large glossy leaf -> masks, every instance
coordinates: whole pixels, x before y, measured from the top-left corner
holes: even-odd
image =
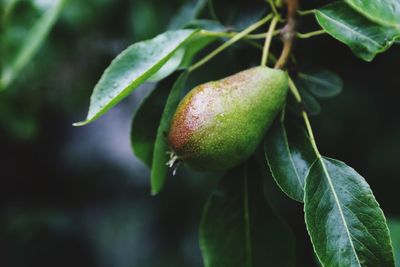
[[[316,156],[312,148],[308,136],[301,125],[292,120],[283,121],[279,120],[269,132],[265,141],[265,150],[267,161],[273,176],[276,182],[283,192],[287,194],[290,197],[300,202],[303,202],[304,194],[304,189],[305,179],[312,164],[315,160]]]
[[[147,166],[151,167],[154,145],[156,139],[157,131],[168,95],[178,75],[173,75],[159,83],[153,91],[145,97],[135,113],[133,118],[131,130],[131,142],[132,148],[136,156],[144,162]]]
[[[335,38],[349,46],[355,55],[366,61],[370,61],[378,54],[388,49],[399,35],[399,29],[385,27],[372,22],[355,11],[346,4],[342,2],[338,2],[326,6],[316,11],[315,14],[318,22],[325,31]]]
[[[280,220],[266,202],[264,195],[261,175],[257,171],[257,165],[248,162],[249,165],[242,165],[228,172],[221,181],[219,186],[209,198],[205,207],[200,227],[200,243],[205,267],[281,267],[294,266],[294,241],[290,230]]]
[[[383,25],[395,27],[400,28],[400,1],[396,0],[372,0],[368,1],[364,0],[345,0],[345,2],[351,6],[356,10],[361,13],[365,16],[374,21]]]
[[[74,124],[76,126],[81,126],[90,123],[99,117],[120,101],[136,88],[155,74],[170,58],[174,53],[188,41],[191,37],[195,35],[197,31],[193,30],[178,30],[176,31],[169,31],[159,35],[153,39],[136,43],[130,46],[116,57],[105,71],[95,87],[91,97],[89,111],[85,121]]]
[[[159,193],[164,185],[168,172],[168,168],[167,163],[169,159],[168,154],[169,150],[168,146],[167,137],[169,131],[171,120],[179,103],[182,92],[183,91],[188,74],[187,72],[183,72],[176,81],[173,86],[167,100],[161,119],[159,126],[157,130],[157,134],[153,153],[151,175],[151,191],[154,196]]]
[[[328,98],[333,97],[337,95],[341,92],[343,87],[343,83],[340,77],[336,74],[330,71],[326,70],[318,70],[320,71],[309,73],[299,73],[299,78],[302,82],[303,89],[305,89],[309,91],[313,94],[318,97],[324,98]]]
[[[181,47],[172,54],[172,55],[164,65],[154,74],[146,81],[149,81],[156,82],[161,80],[168,76],[176,70],[180,65],[185,55],[185,53],[186,47]]]
[[[0,90],[6,89],[17,77],[21,71],[31,60],[37,52],[45,40],[52,27],[57,20],[62,10],[66,0],[56,0],[51,5],[49,9],[38,20],[32,27],[27,34],[14,58],[12,58],[10,63],[3,68],[0,79]]]
[[[390,267],[394,266],[393,254],[388,231],[384,215],[373,195],[372,191],[364,179],[353,169],[339,161],[327,158],[320,158],[313,165],[306,179],[305,194],[305,218],[308,230],[316,253],[323,266],[338,267],[362,267],[376,267],[381,266]]]

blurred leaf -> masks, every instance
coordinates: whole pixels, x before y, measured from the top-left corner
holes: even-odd
[[[167,153],[169,149],[168,147],[167,136],[169,131],[171,120],[179,103],[181,95],[185,85],[188,76],[188,72],[183,72],[176,81],[173,86],[169,95],[164,109],[162,115],[160,123],[157,132],[156,141],[154,147],[152,162],[151,177],[151,189],[152,195],[158,194],[164,186],[169,167],[167,165],[169,158]]]
[[[235,1],[228,4],[224,1],[212,1],[211,5],[212,15],[214,19],[218,18],[221,23],[231,30],[240,31],[259,20],[266,15],[266,13],[268,10],[268,4],[264,1]]]
[[[153,91],[145,97],[137,110],[133,118],[131,130],[131,142],[132,148],[136,156],[144,162],[147,166],[151,167],[152,160],[155,140],[157,135],[157,131],[166,101],[171,88],[178,75],[174,75],[159,83]]]
[[[183,5],[176,15],[174,15],[167,29],[174,30],[182,28],[188,23],[192,20],[197,18],[206,5],[208,1],[209,0],[190,0],[185,4]]]
[[[375,0],[371,1],[359,0],[345,0],[346,3],[363,15],[372,20],[382,25],[400,28],[400,1],[396,0]]]
[[[218,188],[212,193],[207,202],[204,210],[200,227],[200,246],[202,251],[205,267],[253,267],[276,266],[283,267],[294,266],[294,241],[290,230],[277,216],[269,206],[264,195],[262,177],[257,170],[258,166],[250,162],[229,171],[222,179]]]
[[[312,95],[306,90],[304,88],[305,86],[302,80],[297,79],[296,81],[296,85],[298,88],[302,98],[302,100],[304,107],[309,115],[318,115],[321,111],[321,107],[319,103],[316,98]]]
[[[27,103],[19,98],[16,100],[9,96],[3,93],[0,98],[0,128],[7,132],[15,138],[23,140],[27,140],[31,139],[37,135],[38,131],[38,120],[37,107],[34,101]]]
[[[198,29],[202,29],[210,31],[226,31],[226,30],[225,26],[218,22],[219,21],[203,19],[198,19],[200,20],[193,20],[186,24],[185,27],[186,28]]]
[[[316,156],[313,150],[308,136],[302,126],[292,120],[279,120],[268,133],[265,143],[265,151],[268,164],[275,180],[282,191],[292,198],[300,202],[303,202],[304,194],[304,187],[305,179],[312,164],[315,160]]]
[[[320,157],[313,165],[306,179],[305,192],[305,218],[308,230],[316,253],[323,266],[341,267],[346,266],[381,266],[390,267],[394,266],[393,254],[389,234],[384,215],[373,195],[372,191],[364,179],[353,169],[339,161]]]
[[[320,71],[310,74],[303,73],[299,73],[299,77],[303,82],[304,89],[308,90],[316,96],[323,98],[328,98],[336,96],[341,92],[343,87],[343,83],[339,76],[331,71],[325,70],[320,70]]]
[[[56,0],[46,12],[32,27],[22,42],[18,52],[8,65],[4,66],[1,74],[0,85],[0,91],[6,89],[16,78],[24,67],[29,63],[45,40],[50,30],[54,24],[57,20],[62,10],[66,0]]]
[[[125,50],[116,57],[105,71],[95,87],[91,97],[91,101],[88,114],[86,120],[73,125],[78,126],[85,125],[95,120],[102,115],[119,102],[140,85],[147,80],[159,70],[171,57],[174,53],[188,41],[191,37],[195,35],[197,31],[193,30],[180,30],[165,32],[150,40],[139,42],[132,45]],[[171,71],[166,71],[163,73],[168,73]]]
[[[394,251],[395,256],[395,260],[396,266],[400,266],[400,220],[390,219],[388,221],[388,226],[390,230],[390,234]]]
[[[399,29],[397,29],[381,26],[370,21],[349,7],[349,6],[342,2],[336,2],[317,10],[315,15],[318,22],[325,31],[333,37],[349,46],[355,55],[366,61],[370,61],[379,53],[386,51],[400,35]]]
[[[237,9],[237,17],[233,22],[234,28],[238,31],[244,30],[246,28],[250,25],[256,22],[264,17],[267,11],[267,9],[268,5],[266,5],[260,1],[261,2],[257,2],[258,4],[262,3],[264,5],[260,6],[259,5],[255,6],[250,6],[248,2],[246,2],[247,7],[243,8],[242,10],[239,6]]]
[[[20,0],[4,0],[0,1],[0,10],[1,18],[0,25],[4,24],[7,19],[7,18],[13,9]]]

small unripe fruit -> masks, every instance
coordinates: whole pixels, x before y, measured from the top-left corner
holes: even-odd
[[[195,170],[212,171],[228,169],[247,159],[254,151],[262,139],[265,133],[284,104],[288,88],[288,78],[287,73],[281,70],[258,66],[238,73],[223,79],[206,83],[198,86],[191,90],[180,103],[173,117],[168,138],[169,144],[178,159],[186,163]]]

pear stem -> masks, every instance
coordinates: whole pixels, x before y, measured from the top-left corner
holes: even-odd
[[[326,31],[322,29],[320,30],[318,30],[306,33],[301,33],[297,32],[296,35],[298,38],[305,39],[312,37],[317,36],[324,34],[326,34]]]
[[[208,36],[212,36],[224,38],[231,38],[240,33],[236,32],[227,32],[213,31],[201,30],[200,33],[201,35]],[[269,32],[264,32],[266,33],[248,34],[244,36],[243,35],[243,39],[251,40],[252,39],[264,39],[266,35]],[[278,36],[276,35],[280,34],[280,30],[278,29],[273,32],[273,36]]]
[[[279,16],[276,15],[271,22],[270,26],[265,38],[265,42],[262,56],[261,65],[262,66],[266,66],[267,64],[267,60],[271,43],[275,28],[276,28],[277,23],[279,20]]]
[[[268,3],[271,8],[271,9],[275,16],[279,18],[279,21],[282,21],[282,18],[280,16],[276,6],[274,2],[274,0],[267,0]]]
[[[308,115],[304,109],[303,111],[302,109],[301,114],[305,123],[306,127],[310,140],[313,149],[318,157],[321,157],[321,155],[318,149],[315,139],[313,131],[311,125]],[[298,102],[301,106],[302,102],[302,99],[300,94],[295,84],[291,78],[289,76],[289,87],[290,91],[293,95],[297,103]]]
[[[315,9],[309,9],[311,10],[307,10],[301,11],[303,10],[297,10],[297,12],[300,16],[304,16],[308,15],[313,14],[315,13]]]
[[[189,68],[188,71],[191,72],[198,68],[204,64],[217,55],[225,49],[233,44],[243,38],[251,32],[255,30],[270,20],[273,16],[273,14],[268,15],[262,19],[251,25],[247,28],[235,35],[230,39],[226,42],[217,48],[209,54],[202,59],[200,60]]]
[[[275,63],[275,68],[282,69],[286,66],[288,60],[292,50],[294,38],[296,37],[296,30],[295,32],[296,24],[296,11],[297,13],[299,3],[298,0],[286,0],[287,6],[287,23],[283,28],[281,32],[281,36],[283,43],[283,48],[280,56],[276,64]]]

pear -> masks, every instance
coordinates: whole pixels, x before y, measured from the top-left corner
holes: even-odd
[[[192,169],[200,171],[216,171],[230,168],[247,159],[255,150],[285,102],[288,88],[288,74],[284,71],[261,66],[250,68],[220,80],[199,85],[190,91],[181,101],[172,119],[168,139],[169,145],[176,157],[189,165]]]

